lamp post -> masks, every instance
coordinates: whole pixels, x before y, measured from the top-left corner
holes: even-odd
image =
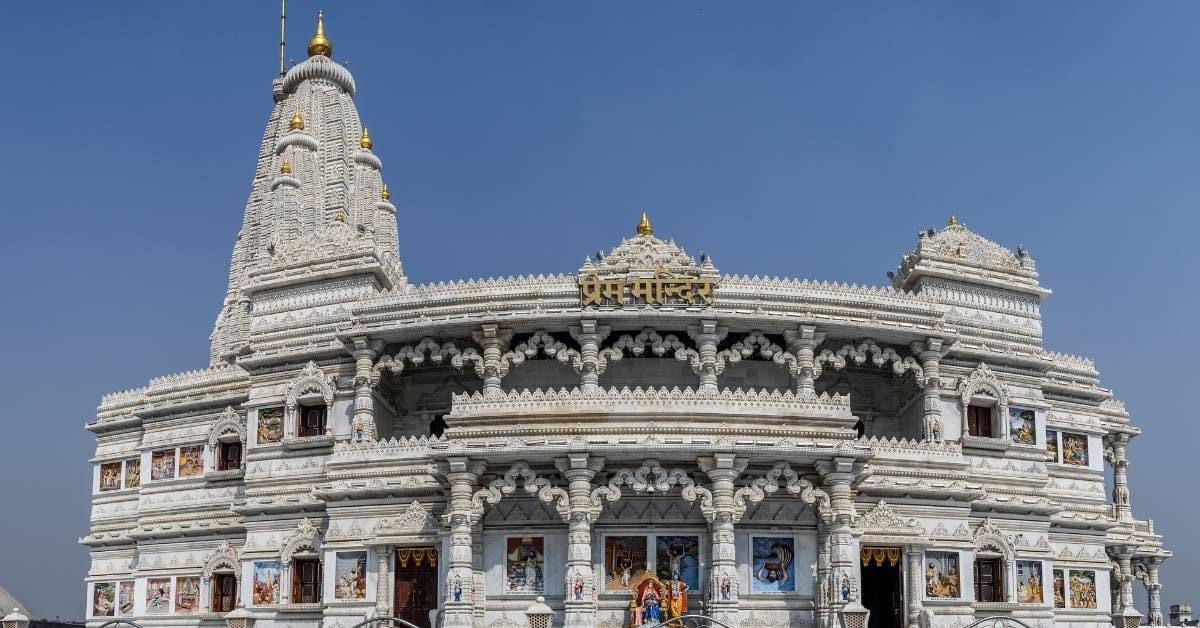
[[[529,628],[550,628],[553,614],[553,610],[546,604],[544,596],[538,596],[533,604],[530,605],[525,611]]]
[[[28,628],[30,622],[30,618],[24,614],[20,612],[19,608],[14,607],[11,612],[0,619],[0,625],[3,628]]]
[[[255,620],[255,616],[244,607],[239,605],[236,609],[226,614],[224,618],[228,628],[252,628]]]

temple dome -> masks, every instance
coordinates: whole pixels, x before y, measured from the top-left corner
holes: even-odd
[[[653,235],[653,229],[644,213],[637,227],[637,235],[624,240],[606,255],[600,256],[593,262],[590,258],[580,270],[581,274],[597,274],[602,276],[663,271],[676,275],[715,276],[719,274],[717,270],[707,258],[700,264],[672,240],[664,241]]]
[[[917,289],[920,278],[929,277],[980,284],[1043,296],[1050,292],[1039,286],[1035,262],[1022,247],[1016,253],[973,232],[952,216],[948,225],[939,231],[931,229],[919,234],[917,248],[903,258],[893,280],[895,288],[906,290]]]

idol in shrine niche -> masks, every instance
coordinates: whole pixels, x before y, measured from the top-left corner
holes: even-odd
[[[665,619],[662,607],[666,594],[666,590],[662,583],[653,575],[648,575],[635,589],[634,604],[635,626],[654,625],[660,623]]]

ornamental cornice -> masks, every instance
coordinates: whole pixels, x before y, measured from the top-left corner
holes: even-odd
[[[867,445],[880,461],[894,459],[926,462],[931,458],[955,462],[961,462],[963,458],[961,444],[950,441],[933,441],[909,439],[871,437],[858,439],[860,443]]]
[[[877,502],[875,506],[858,518],[856,525],[860,530],[875,533],[884,533],[896,535],[923,535],[926,531],[915,518],[905,518],[896,513],[886,501],[882,499]]]

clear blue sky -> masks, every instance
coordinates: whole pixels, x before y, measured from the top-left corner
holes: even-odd
[[[1146,433],[1131,446],[1132,501],[1138,517],[1155,519],[1177,556],[1164,569],[1164,603],[1200,600],[1200,546],[1187,540],[1197,513],[1191,464],[1200,433],[1194,410],[1197,197],[1200,4],[1192,2],[722,2],[328,2],[324,7],[336,57],[356,75],[360,111],[369,125],[399,212],[401,255],[414,281],[576,270],[585,255],[629,235],[641,210],[649,211],[658,233],[711,256],[722,271],[880,284],[925,227],[941,225],[952,211],[971,228],[1010,247],[1027,246],[1053,295],[1043,307],[1047,348],[1092,356]],[[203,366],[271,97],[276,62],[278,2],[27,2],[5,6],[0,32],[8,57],[0,115],[4,219],[3,398],[7,402],[0,449],[0,581],[40,615],[82,615],[87,554],[76,542],[87,530],[92,435],[83,430],[103,393],[146,383],[150,377]],[[290,2],[289,57],[301,60],[318,4]]]

